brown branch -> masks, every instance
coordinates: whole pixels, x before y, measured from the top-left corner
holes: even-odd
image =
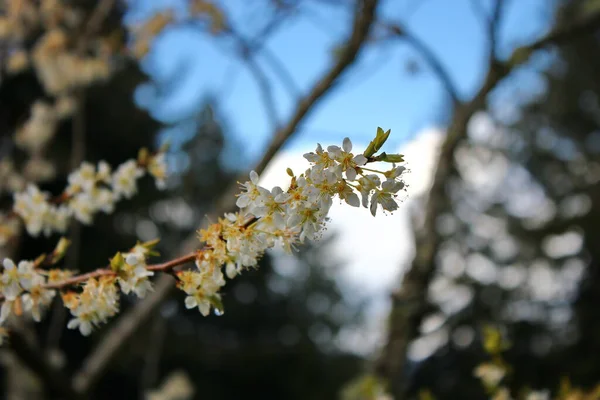
[[[100,268],[88,273],[77,275],[67,279],[57,282],[52,282],[41,285],[41,288],[46,289],[63,289],[83,283],[93,278],[98,278],[104,276],[115,276],[119,275],[108,266],[105,268]],[[147,265],[146,269],[150,271],[166,272],[174,268],[185,264],[194,261],[202,250],[170,260],[163,263]],[[0,294],[0,301],[4,300],[4,296]]]
[[[314,108],[333,88],[345,71],[353,64],[365,43],[374,22],[379,0],[361,0],[354,19],[352,32],[341,54],[336,61],[320,80],[316,82],[309,94],[299,101],[289,121],[272,135],[271,141],[260,160],[253,169],[260,174],[278,151],[296,132],[298,127]],[[120,348],[126,343],[141,324],[147,320],[172,290],[174,286],[173,281],[167,277],[162,277],[157,280],[154,292],[144,301],[139,303],[127,313],[121,317],[105,335],[103,339],[84,362],[74,381],[77,390],[84,393],[89,391],[115,356]],[[235,195],[237,191],[237,184],[232,184],[222,195],[211,215],[220,215],[229,210],[235,209]],[[198,240],[194,237],[184,241],[180,249],[180,254],[193,249]],[[240,180],[246,179],[245,175]]]
[[[427,201],[423,226],[417,237],[416,254],[411,266],[404,275],[400,289],[392,295],[392,307],[389,320],[387,342],[377,362],[376,368],[379,375],[388,382],[395,399],[402,399],[406,397],[407,384],[405,370],[407,349],[410,343],[419,336],[419,328],[427,310],[427,301],[428,289],[435,272],[435,258],[442,240],[436,230],[436,219],[450,206],[446,191],[446,183],[452,170],[454,153],[458,145],[466,136],[468,122],[475,112],[485,107],[488,95],[505,76],[528,59],[534,51],[550,44],[562,43],[583,34],[596,31],[600,26],[600,12],[569,26],[558,27],[545,36],[529,45],[516,49],[507,63],[503,63],[495,58],[491,58],[487,75],[482,86],[471,100],[456,109],[440,151],[432,186]]]

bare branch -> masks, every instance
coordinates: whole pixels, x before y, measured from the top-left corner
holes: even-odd
[[[236,40],[240,49],[240,55],[248,68],[255,78],[260,90],[262,99],[266,109],[267,115],[273,129],[275,130],[279,128],[279,120],[274,100],[272,87],[267,77],[259,65],[254,58],[254,50],[246,40],[231,27],[227,29],[229,33]]]
[[[280,129],[273,133],[271,141],[259,162],[255,165],[254,170],[260,174],[277,152],[296,132],[298,127],[314,108],[333,88],[345,71],[353,64],[365,43],[374,22],[379,0],[361,0],[354,19],[352,33],[345,46],[343,51],[323,77],[317,81],[308,95],[303,98],[297,103],[296,108],[288,122]],[[157,280],[154,291],[145,301],[141,302],[119,319],[85,361],[82,368],[75,377],[75,388],[83,394],[89,391],[115,356],[120,348],[124,346],[138,328],[160,305],[174,287],[173,281],[168,277],[162,277]],[[237,191],[237,184],[233,184],[223,193],[211,215],[221,215],[224,211],[235,209],[235,195]],[[180,254],[197,246],[197,239],[193,237],[185,241],[180,248]]]
[[[489,51],[491,59],[497,59],[498,51],[498,43],[499,30],[502,14],[508,0],[496,0],[494,6],[493,12],[488,25],[488,32],[490,43],[490,49]]]
[[[412,34],[398,24],[387,24],[386,27],[388,31],[397,37],[405,40],[411,44],[423,57],[437,76],[443,85],[446,91],[451,98],[454,106],[456,106],[460,104],[459,94],[447,70],[443,66],[439,59],[427,45],[413,34]]]

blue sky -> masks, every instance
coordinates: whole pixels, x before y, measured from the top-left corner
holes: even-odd
[[[267,187],[278,185],[284,187],[289,178],[284,171],[287,166],[298,172],[307,166],[301,154],[319,142],[325,145],[341,142],[348,135],[358,148],[372,139],[377,125],[393,130],[385,149],[405,153],[411,173],[405,178],[409,188],[408,199],[393,216],[372,217],[367,210],[333,205],[331,230],[339,234],[333,246],[332,256],[344,264],[345,268],[339,278],[353,298],[360,294],[369,300],[369,320],[356,337],[343,340],[350,350],[367,353],[376,348],[383,334],[389,306],[389,293],[399,281],[398,276],[413,256],[413,240],[408,206],[428,189],[435,163],[435,152],[444,131],[435,127],[443,123],[444,92],[437,79],[411,48],[404,44],[395,43],[390,45],[370,45],[338,85],[310,114],[286,149],[278,154],[261,177],[261,183]],[[166,123],[175,123],[193,116],[202,100],[209,93],[216,94],[229,131],[243,144],[247,160],[257,158],[272,131],[255,80],[242,62],[234,57],[226,44],[196,30],[177,25],[166,30],[157,40],[142,66],[153,80],[136,92],[138,104]],[[381,17],[400,21],[431,48],[449,72],[463,99],[471,96],[483,79],[487,50],[484,26],[470,4],[478,0],[384,0]],[[305,94],[332,63],[331,48],[348,35],[349,15],[318,3],[322,0],[302,0],[313,4],[310,15],[287,21],[266,45],[284,64],[301,92]],[[550,0],[505,0],[509,2],[501,32],[501,51],[505,56],[517,45],[523,44],[544,33],[548,18]],[[267,13],[256,5],[269,0],[252,0],[256,11],[248,13],[249,0],[221,0],[237,28],[250,37]],[[285,121],[292,109],[294,99],[263,58],[259,62],[271,80],[280,120]],[[183,7],[185,0],[130,0],[132,7],[131,20],[139,19],[166,5]],[[513,75],[509,86],[523,88],[530,92],[540,89],[540,80],[525,67]],[[406,73],[407,60],[416,60],[421,66],[421,72],[414,77]],[[496,101],[510,107],[516,105],[517,97],[509,94]],[[491,0],[479,0],[484,8],[489,9]],[[178,126],[169,133],[180,134],[184,129]],[[374,254],[364,248],[377,249]],[[369,236],[355,233],[369,232]]]
[[[346,135],[363,144],[370,140],[377,126],[392,129],[391,146],[395,147],[413,138],[419,130],[438,123],[443,115],[444,93],[437,79],[409,45],[396,43],[370,45],[360,59],[304,122],[290,147],[312,147],[317,141],[326,144],[340,142]],[[232,132],[244,145],[250,158],[256,158],[272,131],[255,80],[241,60],[235,57],[229,45],[194,28],[176,25],[165,30],[155,42],[149,55],[142,63],[153,82],[139,88],[136,98],[141,107],[149,109],[154,117],[165,122],[174,123],[193,115],[204,97],[211,92],[218,95],[222,112]],[[387,19],[400,21],[422,40],[429,44],[448,70],[463,98],[471,95],[484,77],[486,39],[481,18],[474,13],[472,3],[479,2],[485,10],[492,4],[490,0],[386,0],[380,15]],[[319,4],[319,0],[311,0],[308,14],[287,21],[266,43],[267,48],[284,64],[301,92],[305,93],[332,63],[331,49],[348,35],[349,16],[346,11]],[[517,44],[523,44],[543,33],[547,23],[550,0],[508,0],[508,4],[501,33],[502,53],[506,54]],[[244,0],[220,1],[227,14],[240,31],[251,37],[269,16],[258,6],[266,0],[255,0],[253,11]],[[171,7],[184,14],[185,0],[130,0],[129,22],[139,20],[160,8]],[[271,80],[280,120],[289,116],[295,100],[264,59],[259,57],[259,62]],[[407,60],[415,60],[421,65],[420,72],[412,76],[406,72]],[[525,75],[525,82],[535,84],[534,80]],[[181,133],[179,127],[171,133]]]

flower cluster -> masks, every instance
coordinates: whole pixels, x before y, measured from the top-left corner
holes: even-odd
[[[208,314],[210,304],[218,308],[219,302],[218,290],[226,284],[221,269],[225,267],[225,274],[231,279],[244,270],[256,266],[258,261],[267,249],[277,246],[289,252],[296,244],[319,238],[328,220],[327,215],[336,197],[354,207],[359,207],[361,194],[363,207],[369,204],[371,212],[374,216],[379,205],[385,210],[390,211],[397,209],[397,192],[405,187],[402,177],[405,167],[393,164],[389,171],[380,171],[364,167],[368,162],[375,161],[362,154],[352,154],[352,142],[347,137],[341,146],[329,146],[325,152],[319,144],[315,152],[305,154],[305,158],[311,163],[311,167],[297,177],[290,170],[291,182],[286,191],[279,186],[269,190],[259,185],[259,175],[252,170],[250,180],[242,184],[242,191],[237,200],[238,212],[227,214],[216,223],[199,231],[199,238],[206,246],[196,261],[197,271],[180,273],[180,288],[187,294],[186,303],[187,308],[198,307],[204,315]],[[387,137],[384,131],[379,131],[377,151]],[[385,180],[381,180],[378,174],[383,176]]]
[[[23,311],[29,311],[35,321],[39,322],[41,319],[41,311],[43,307],[47,307],[51,302],[56,293],[55,290],[47,289],[44,286],[47,280],[42,272],[35,268],[35,264],[30,261],[20,261],[17,266],[11,259],[6,258],[3,262],[3,271],[0,277],[0,287],[4,300],[0,312],[0,325],[2,325],[13,312],[18,315]]]
[[[56,269],[44,274],[33,262],[21,261],[17,268],[11,260],[6,260],[0,291],[3,300],[3,322],[17,303],[39,319],[41,307],[47,305],[57,289],[62,291],[62,301],[74,317],[67,326],[86,335],[118,312],[120,293],[133,294],[142,299],[153,288],[150,279],[156,271],[165,272],[191,261],[195,262],[195,268],[174,271],[180,289],[186,294],[185,307],[196,308],[206,317],[213,308],[217,314],[222,313],[220,291],[226,283],[226,277],[232,279],[247,269],[256,268],[259,260],[268,248],[279,247],[289,252],[299,243],[319,238],[326,226],[328,213],[336,197],[354,207],[369,207],[374,216],[379,206],[388,211],[397,209],[398,192],[405,187],[402,179],[405,168],[395,164],[403,161],[401,155],[375,155],[390,133],[379,129],[376,137],[363,154],[353,154],[351,139],[344,139],[342,146],[329,146],[325,152],[319,144],[316,151],[305,155],[311,165],[303,174],[295,175],[289,168],[290,184],[286,189],[275,187],[270,190],[259,185],[259,175],[252,170],[249,181],[241,184],[242,190],[237,199],[238,211],[226,214],[216,222],[197,232],[204,247],[191,255],[157,265],[147,265],[148,258],[157,254],[152,250],[158,241],[137,244],[127,252],[117,254],[111,259],[110,267],[79,276],[59,276]],[[91,223],[94,212],[112,212],[116,200],[133,196],[137,190],[136,180],[147,170],[156,180],[159,187],[164,186],[165,162],[163,153],[152,155],[143,150],[136,161],[130,160],[113,170],[103,161],[96,166],[86,163],[69,175],[68,185],[61,198],[63,202],[53,202],[35,186],[29,186],[25,192],[15,195],[15,212],[21,216],[31,235],[65,229],[68,218],[72,216],[84,223]],[[61,242],[49,260],[52,265],[66,252],[66,242]],[[390,162],[392,167],[384,171],[367,167],[367,163]],[[67,287],[81,284],[80,290],[64,291]]]
[[[147,270],[146,259],[150,251],[148,247],[137,244],[130,252],[122,254],[118,252],[111,262],[111,269],[116,272],[119,285],[123,294],[128,294],[132,292],[140,298],[144,298],[148,292],[153,290],[151,282],[148,277],[153,276],[154,272]]]
[[[68,185],[59,201],[51,201],[49,193],[43,192],[35,185],[29,184],[24,191],[15,193],[13,211],[22,218],[29,235],[36,236],[43,232],[47,236],[54,232],[66,232],[70,216],[87,225],[92,223],[93,215],[99,212],[112,213],[116,202],[124,198],[130,199],[137,191],[137,180],[145,174],[146,169],[142,168],[139,163],[134,160],[130,160],[120,165],[113,173],[108,163],[102,161],[96,166],[86,162],[68,176]],[[158,187],[163,189],[166,172],[166,164],[163,152],[153,156],[149,156],[148,165],[148,172],[155,177]]]
[[[108,319],[116,314],[119,310],[119,293],[115,284],[115,278],[111,276],[105,276],[97,278],[91,278],[84,283],[82,293],[70,292],[65,293],[62,298],[64,304],[70,311],[74,318],[69,321],[67,327],[70,329],[78,329],[82,335],[87,336],[92,332],[93,328],[107,322]]]

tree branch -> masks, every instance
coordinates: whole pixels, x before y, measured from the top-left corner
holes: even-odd
[[[424,225],[417,237],[416,254],[412,264],[403,277],[400,289],[392,295],[392,307],[389,321],[387,343],[376,364],[377,373],[389,383],[395,399],[405,399],[408,384],[405,372],[406,352],[410,343],[419,336],[419,328],[427,310],[427,301],[428,289],[435,272],[435,259],[441,240],[436,230],[436,220],[449,205],[446,189],[446,183],[453,165],[453,156],[458,145],[466,136],[468,122],[475,112],[485,107],[488,95],[512,70],[526,61],[534,51],[551,44],[563,43],[581,35],[596,31],[600,26],[600,11],[594,15],[567,26],[558,27],[540,39],[527,46],[516,48],[506,64],[491,57],[488,72],[482,86],[471,100],[456,109],[440,152],[432,185],[425,209]]]
[[[451,99],[454,107],[458,106],[461,103],[458,92],[447,70],[443,66],[440,60],[426,44],[417,37],[398,24],[391,23],[386,25],[387,30],[398,38],[406,40],[409,43],[418,51],[439,79],[447,93]]]
[[[352,32],[341,55],[337,58],[335,63],[313,87],[309,94],[299,101],[293,114],[287,123],[273,134],[271,141],[260,160],[253,169],[260,174],[277,152],[296,132],[298,127],[314,108],[332,89],[338,81],[341,75],[353,64],[365,43],[374,22],[379,0],[359,0],[360,6],[355,15]],[[144,301],[139,303],[118,320],[84,362],[82,367],[75,377],[75,386],[78,391],[84,393],[89,391],[121,348],[131,337],[141,324],[147,320],[174,288],[174,282],[167,277],[162,277],[157,280],[154,292]],[[222,195],[211,215],[220,215],[229,210],[235,209],[235,195],[238,189],[234,182]],[[197,238],[191,237],[183,243],[180,249],[180,253],[184,253],[197,246]],[[248,178],[244,176],[239,179]]]

